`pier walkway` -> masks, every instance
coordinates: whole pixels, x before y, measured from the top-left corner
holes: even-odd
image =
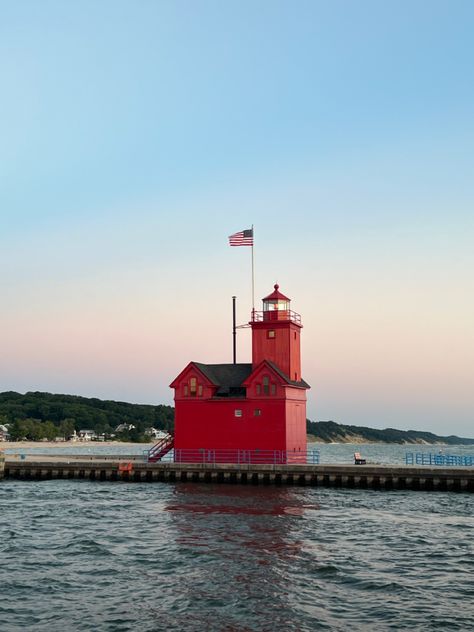
[[[381,490],[402,489],[438,491],[474,492],[474,468],[464,467],[397,466],[389,465],[302,464],[182,463],[145,462],[139,457],[109,457],[35,456],[28,455],[24,461],[6,454],[4,478],[28,480],[63,479],[80,479],[104,481],[153,482],[189,482],[278,485],[294,485],[377,489]]]

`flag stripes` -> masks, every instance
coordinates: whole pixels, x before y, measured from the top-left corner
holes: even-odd
[[[253,229],[245,229],[247,230],[240,231],[230,236],[229,237],[229,246],[253,246]]]

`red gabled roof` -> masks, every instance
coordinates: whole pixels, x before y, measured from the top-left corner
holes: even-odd
[[[291,300],[280,292],[279,291],[279,285],[275,283],[274,288],[274,292],[262,299],[263,301],[280,300],[284,300],[289,301]]]
[[[207,384],[211,386],[216,386],[203,371],[199,367],[198,363],[191,361],[178,375],[169,386],[172,388],[176,388],[179,382],[185,374],[189,372],[192,368],[202,375]]]
[[[173,381],[169,386],[174,389],[177,385],[192,368],[196,369],[198,373],[202,375],[208,385],[223,388],[235,388],[240,386],[244,380],[248,377],[251,372],[252,366],[250,363],[246,364],[241,363],[237,364],[205,364],[191,361]]]

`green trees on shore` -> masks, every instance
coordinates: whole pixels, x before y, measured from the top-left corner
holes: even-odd
[[[458,445],[463,444],[467,445],[474,444],[474,439],[462,438],[455,436],[441,436],[428,432],[411,430],[405,431],[390,428],[384,429],[379,429],[360,426],[345,425],[337,423],[333,421],[325,421],[313,422],[307,419],[307,433],[324,442],[351,442],[351,438],[355,443],[361,441],[383,443],[426,443],[430,444],[439,443]]]
[[[174,422],[174,409],[170,406],[160,405],[156,406],[124,403],[70,395],[56,395],[38,392],[30,392],[23,395],[12,391],[0,393],[0,424],[8,424],[11,439],[16,440],[26,439],[31,440],[54,439],[58,437],[68,437],[76,430],[86,429],[93,430],[96,434],[116,434],[119,439],[130,441],[140,441],[144,439],[144,430],[149,427],[165,430],[173,429]],[[115,433],[115,429],[122,424],[126,427],[121,432]],[[129,430],[127,426],[135,426]]]

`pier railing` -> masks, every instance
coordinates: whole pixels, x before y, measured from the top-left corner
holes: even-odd
[[[406,465],[454,466],[469,467],[474,467],[474,455],[459,455],[427,453],[406,453],[405,460]]]
[[[210,449],[202,448],[200,449],[175,449],[170,451],[160,459],[160,462],[193,463],[210,463],[259,464],[272,464],[276,465],[283,464],[314,464],[318,465],[320,462],[320,450],[292,451],[253,449],[232,449],[228,450],[222,449]]]

